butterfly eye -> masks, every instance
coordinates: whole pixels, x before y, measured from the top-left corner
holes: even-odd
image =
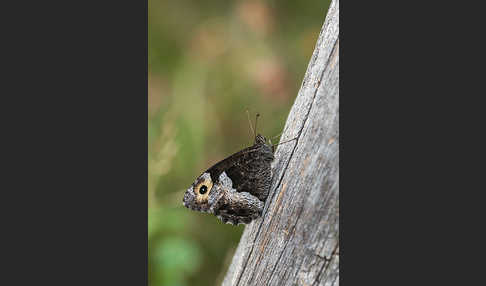
[[[201,186],[199,190],[200,194],[202,194],[202,195],[206,193],[207,191],[207,187],[208,186],[205,185]]]

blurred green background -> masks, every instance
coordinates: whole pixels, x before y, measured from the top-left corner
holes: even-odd
[[[244,227],[223,224],[214,216],[192,211],[182,206],[183,193],[200,173],[220,160],[252,143],[245,110],[249,109],[253,120],[257,111],[261,114],[258,125],[258,132],[268,138],[278,135],[283,129],[287,115],[298,91],[327,11],[330,1],[231,1],[149,0],[148,47],[148,103],[148,132],[149,144],[148,148],[149,246],[149,285],[217,285],[221,283]]]

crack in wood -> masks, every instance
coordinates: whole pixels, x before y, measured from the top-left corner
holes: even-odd
[[[324,258],[324,262],[316,278],[316,279],[312,285],[314,285],[318,282],[322,280],[318,278],[321,276],[322,272],[325,272],[331,264],[331,260],[336,256],[336,252],[339,246],[339,243],[337,243],[334,248],[334,249],[329,258],[325,257],[322,258]]]

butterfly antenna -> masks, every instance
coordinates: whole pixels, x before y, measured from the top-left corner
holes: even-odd
[[[255,139],[256,142],[256,135],[257,133],[256,132],[257,128],[256,130],[258,118],[260,115],[261,114],[257,113],[256,116],[254,129]]]
[[[253,135],[256,139],[256,135],[254,130],[253,129],[252,124],[249,113],[248,109],[246,109],[247,116],[249,124],[250,130],[251,130],[251,134],[249,135]],[[251,142],[250,143],[251,145]]]

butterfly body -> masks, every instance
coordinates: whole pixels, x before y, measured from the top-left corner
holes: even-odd
[[[260,216],[263,210],[264,203],[268,195],[271,184],[271,163],[274,159],[272,147],[266,144],[265,138],[258,134],[253,145],[238,152],[217,163],[202,173],[186,191],[184,195],[183,204],[188,208],[198,211],[212,213],[225,223],[237,224],[242,223],[248,223]]]

